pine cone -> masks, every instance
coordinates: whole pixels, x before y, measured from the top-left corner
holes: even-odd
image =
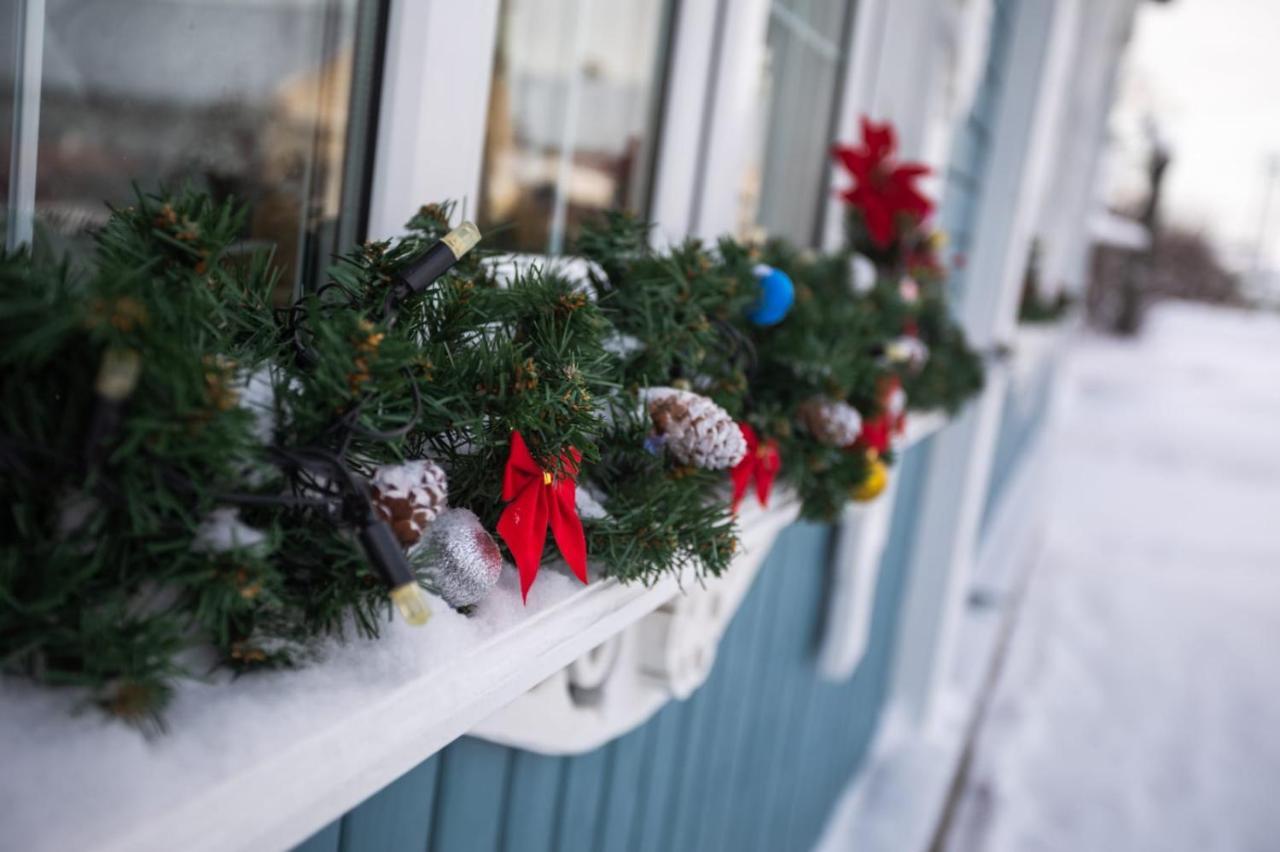
[[[401,545],[407,549],[418,543],[427,527],[447,506],[447,480],[444,470],[432,461],[423,459],[378,467],[371,481],[371,494],[374,505],[379,514],[392,528]]]
[[[815,396],[801,404],[797,411],[797,419],[813,438],[822,444],[837,447],[845,447],[856,441],[861,431],[862,421],[860,414],[856,409],[844,402],[834,400],[824,396]]]
[[[692,392],[666,387],[643,389],[641,395],[656,431],[664,439],[666,448],[680,463],[708,469],[720,469],[734,467],[746,453],[746,444],[739,427],[725,410],[708,398]]]

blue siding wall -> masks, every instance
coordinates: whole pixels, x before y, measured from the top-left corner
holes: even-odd
[[[783,533],[727,632],[708,683],[687,701],[670,703],[644,726],[596,751],[576,757],[545,757],[465,737],[419,766],[298,847],[306,852],[462,852],[609,850],[806,850],[816,839],[830,809],[861,760],[873,734],[886,690],[898,606],[911,537],[911,521],[923,482],[926,443],[907,452],[899,466],[898,506],[878,585],[869,653],[853,678],[840,685],[819,680],[815,671],[815,648],[820,634],[832,531],[825,526],[798,522]]]

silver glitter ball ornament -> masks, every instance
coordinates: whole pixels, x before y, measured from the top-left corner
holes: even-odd
[[[441,513],[428,528],[410,554],[413,563],[425,577],[428,587],[456,609],[473,606],[484,598],[497,582],[504,563],[497,544],[474,513],[467,509],[455,508]]]

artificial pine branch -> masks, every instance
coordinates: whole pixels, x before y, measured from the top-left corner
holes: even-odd
[[[641,410],[638,392],[647,387],[683,384],[709,397],[732,414],[741,410],[751,356],[734,321],[754,299],[754,280],[733,273],[697,241],[689,241],[665,253],[653,250],[648,243],[650,227],[625,213],[610,214],[584,228],[577,249],[600,268],[591,278],[602,313],[610,323],[623,389],[610,399],[609,426],[600,463],[586,470],[587,481],[607,497],[608,518],[587,522],[589,552],[610,576],[649,583],[672,571],[719,576],[729,565],[738,542],[735,523],[726,501],[724,474],[687,467],[648,443],[654,425]]]
[[[800,407],[817,394],[877,414],[880,382],[890,371],[875,355],[910,320],[934,351],[929,367],[905,378],[913,404],[955,405],[980,382],[981,365],[967,348],[936,287],[916,305],[901,304],[889,269],[869,299],[851,295],[847,255],[809,256],[777,243],[761,249],[722,239],[713,249],[693,241],[663,252],[648,246],[648,227],[617,215],[584,232],[579,249],[599,266],[586,286],[537,269],[503,283],[481,253],[473,252],[417,295],[391,298],[402,272],[450,229],[451,205],[424,206],[402,240],[368,243],[337,259],[326,285],[289,308],[276,307],[279,274],[270,254],[243,249],[243,210],[188,192],[144,197],[114,213],[99,237],[96,261],[83,270],[24,252],[0,254],[0,370],[0,500],[0,665],[52,684],[76,685],[108,712],[143,726],[156,726],[177,679],[205,674],[190,652],[212,648],[218,664],[238,672],[300,663],[320,636],[378,632],[389,611],[386,589],[350,530],[361,509],[360,482],[383,464],[428,456],[448,469],[450,504],[472,509],[491,530],[503,510],[502,478],[514,431],[522,434],[541,464],[553,469],[572,447],[583,454],[579,483],[601,497],[606,514],[584,519],[591,559],[610,576],[649,583],[670,571],[717,575],[728,567],[738,542],[723,472],[687,468],[649,442],[654,429],[638,395],[643,388],[675,384],[702,393],[782,446],[783,474],[801,494],[807,517],[832,518],[867,474],[865,454],[822,444],[797,424]],[[798,292],[793,314],[774,329],[754,328],[744,318],[758,291],[754,268],[762,258],[791,275]],[[248,540],[210,545],[210,518],[236,512]],[[118,404],[104,407],[100,377],[106,364],[116,387],[127,387]]]
[[[863,299],[854,298],[847,257],[841,254],[808,256],[783,243],[774,241],[765,248],[765,262],[788,273],[796,286],[796,300],[790,316],[776,327],[753,330],[759,363],[752,394],[754,409],[749,418],[758,431],[777,440],[783,463],[781,475],[800,495],[804,517],[822,521],[833,521],[868,473],[864,454],[822,444],[797,423],[798,412],[805,403],[819,397],[850,404],[866,418],[879,413],[877,383],[886,372],[873,356],[886,337]]]

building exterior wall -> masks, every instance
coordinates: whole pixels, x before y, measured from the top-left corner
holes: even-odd
[[[919,634],[931,633],[911,650],[939,667],[946,602],[921,596],[939,572],[963,597],[966,551],[989,529],[1010,481],[1044,426],[1052,393],[1052,369],[1046,368],[1022,383],[993,378],[988,397],[940,434],[909,449],[898,463],[892,522],[876,588],[868,651],[850,680],[824,680],[816,669],[836,528],[798,522],[781,535],[722,641],[711,677],[691,698],[669,703],[644,725],[585,755],[548,757],[464,736],[298,845],[307,852],[378,850],[802,850],[814,846],[842,791],[866,766],[886,712],[902,696],[924,706],[930,670],[903,689],[903,648]],[[940,224],[952,237],[947,260],[961,259],[952,285],[972,334],[983,347],[1003,342],[1012,320],[1009,285],[1037,227],[1047,237],[1049,278],[1070,282],[1083,254],[1082,234],[1109,98],[1133,0],[861,0],[839,18],[854,29],[829,35],[827,50],[851,52],[839,58],[838,102],[812,122],[849,139],[860,112],[898,124],[904,156],[931,159],[939,168]],[[395,0],[386,4],[386,41],[367,228],[373,238],[394,232],[424,198],[475,199],[481,182],[486,110],[500,1]],[[736,228],[743,163],[748,161],[754,74],[773,14],[790,14],[791,2],[686,2],[678,4],[666,78],[667,97],[651,209],[660,238],[711,237]],[[828,248],[840,242],[839,214],[830,206],[800,230]],[[977,494],[971,525],[935,510],[952,494]],[[1072,168],[1044,174],[1050,151],[1062,151]],[[972,62],[979,52],[972,93],[955,81]],[[1060,71],[1076,62],[1092,69],[1077,79]]]
[[[991,480],[988,487],[981,524],[984,536],[989,529],[1014,476],[1046,426],[1051,412],[1056,366],[1052,361],[1045,361],[1026,381],[1010,383],[1006,390],[999,430],[993,460]]]

